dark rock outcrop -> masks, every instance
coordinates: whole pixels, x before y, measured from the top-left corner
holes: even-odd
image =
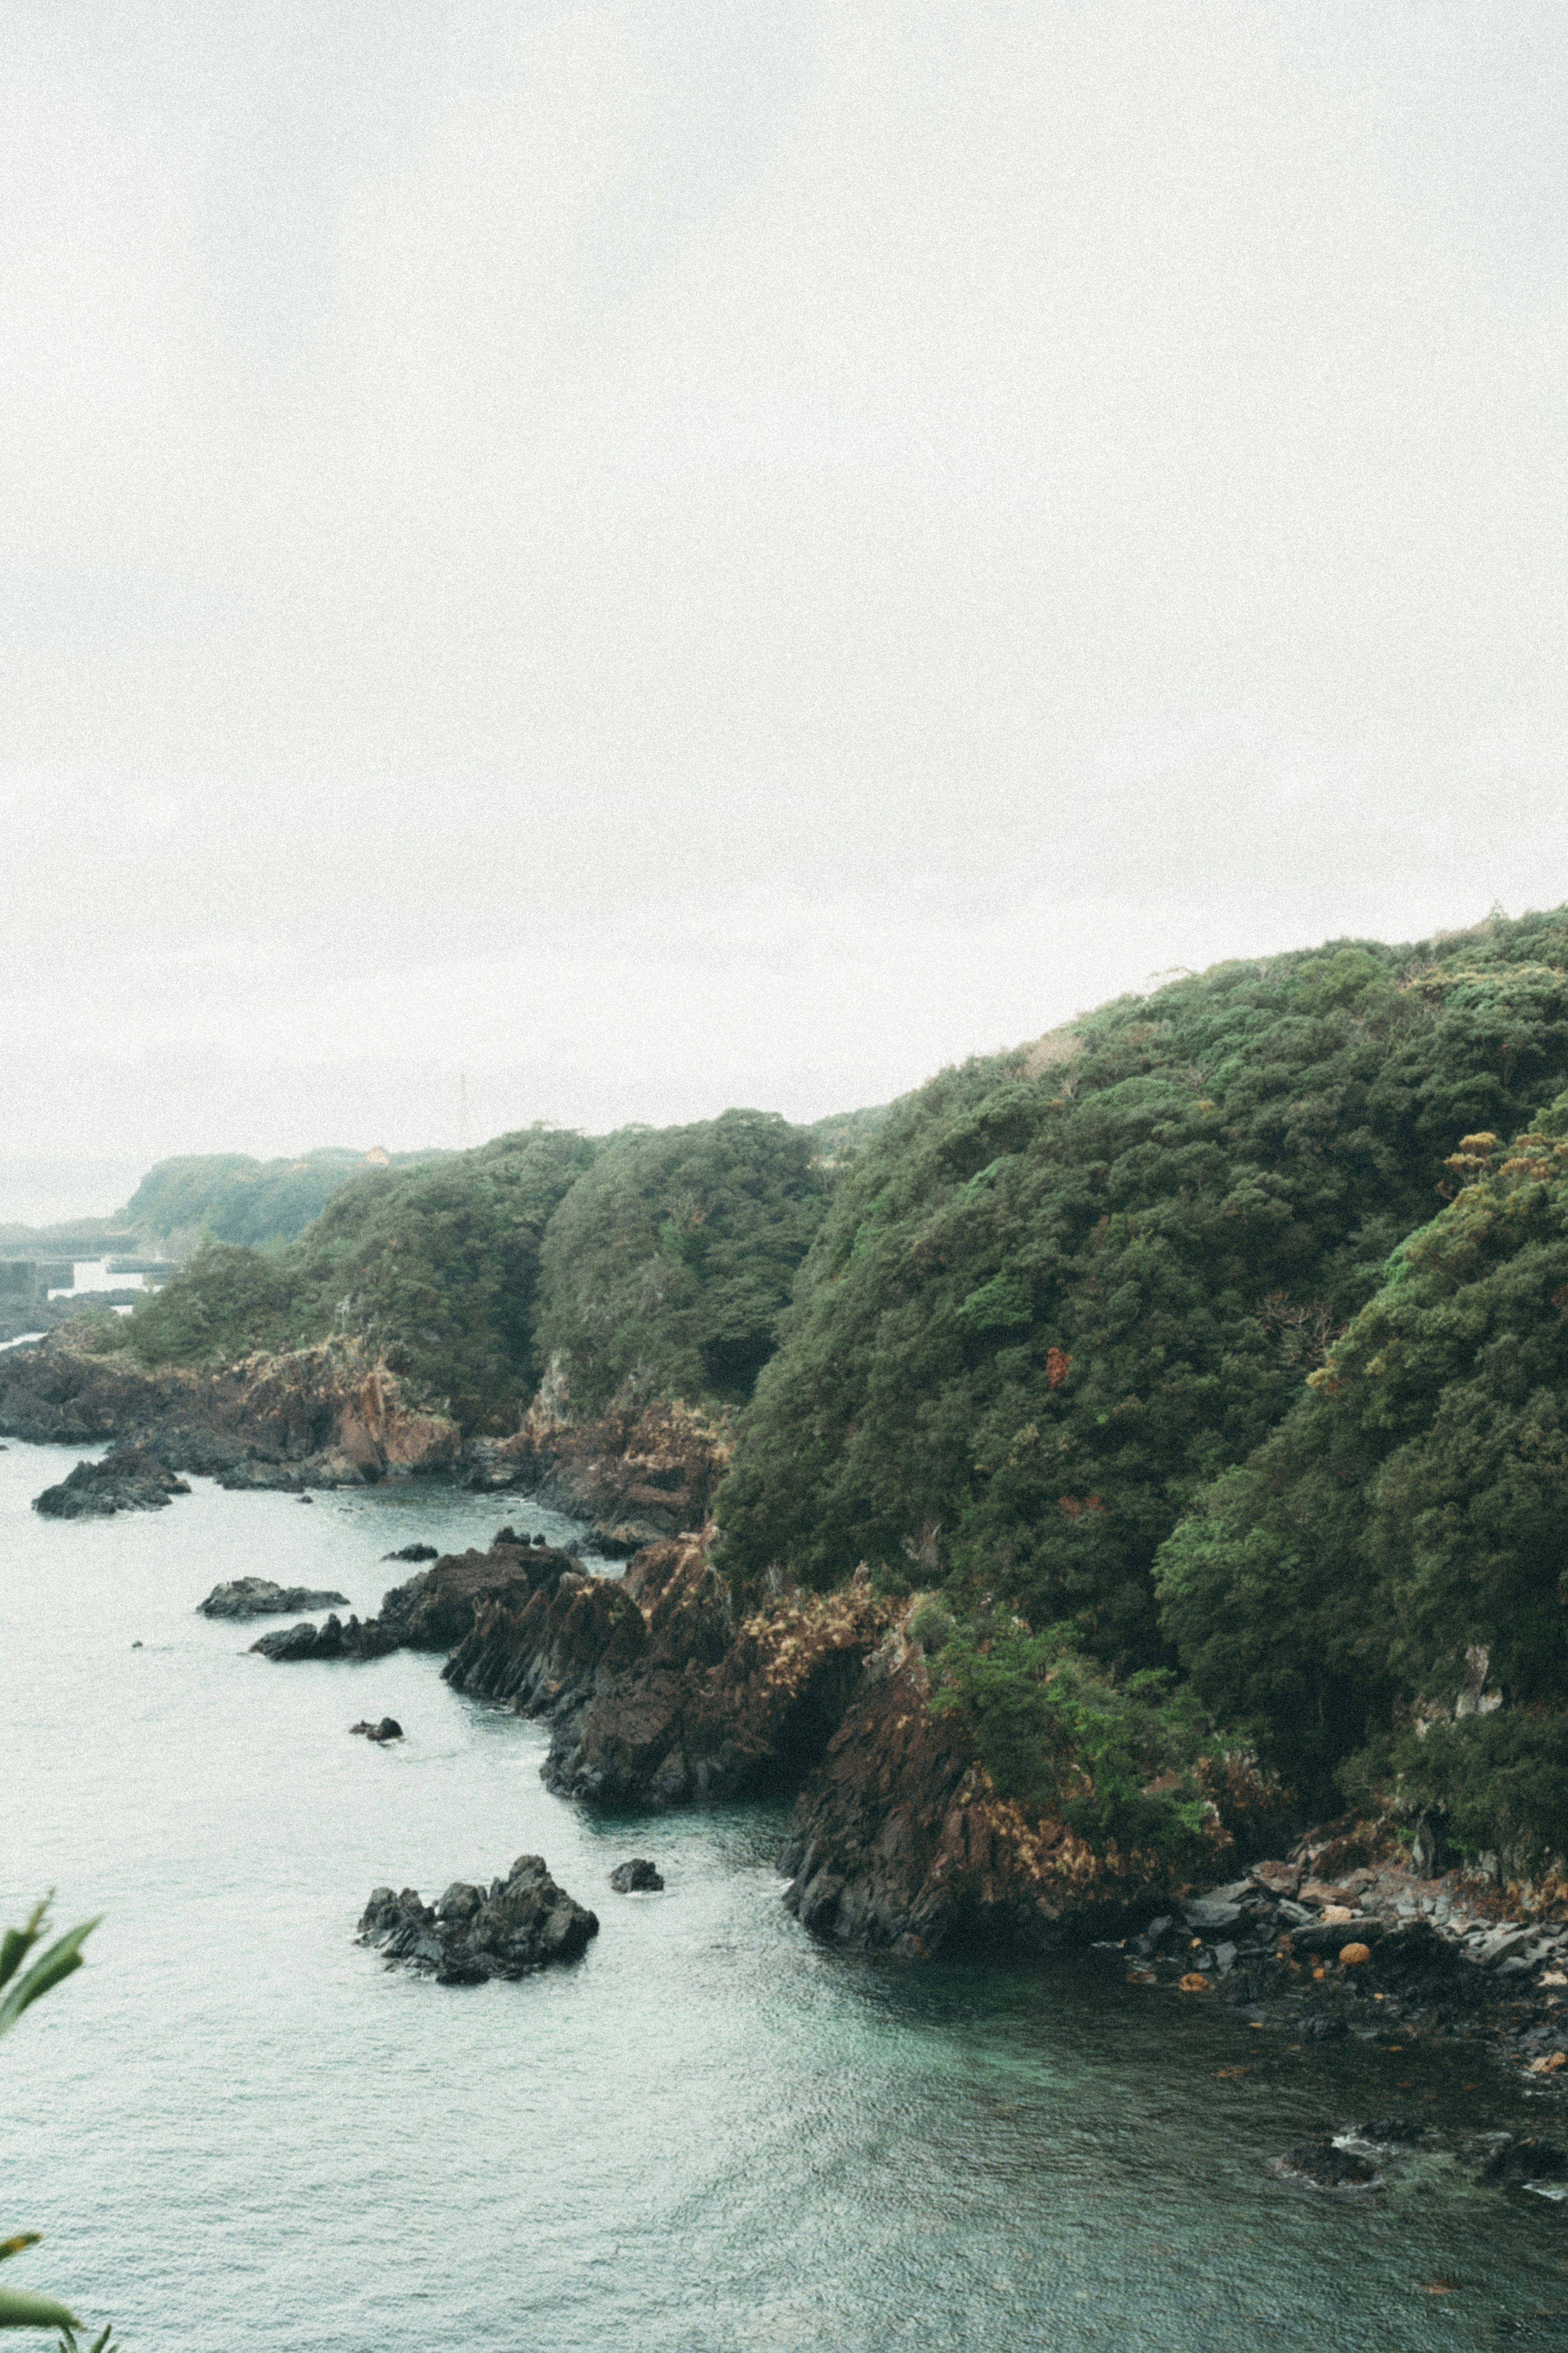
[[[363,1621],[353,1616],[345,1625],[333,1615],[319,1629],[307,1623],[259,1639],[251,1649],[276,1662],[289,1662],[306,1659],[380,1658],[400,1648],[438,1651],[461,1643],[473,1630],[478,1617],[489,1605],[523,1607],[539,1592],[552,1593],[563,1577],[582,1579],[580,1564],[571,1556],[548,1547],[503,1547],[438,1557],[434,1565],[385,1593],[378,1616]]]
[[[416,1542],[383,1556],[385,1560],[410,1563],[432,1562],[439,1557],[438,1549],[432,1546]]]
[[[652,1861],[644,1858],[633,1858],[616,1867],[609,1875],[609,1885],[616,1893],[655,1892],[663,1890],[666,1883]]]
[[[444,1670],[455,1686],[552,1720],[553,1736],[543,1778],[557,1791],[609,1805],[669,1805],[795,1787],[824,1751],[880,1630],[881,1614],[863,1587],[826,1597],[796,1598],[737,1622],[727,1588],[709,1565],[700,1536],[646,1547],[621,1578],[563,1577],[552,1591],[537,1590],[521,1609],[500,1599],[480,1613]]]
[[[382,1950],[389,1963],[403,1962],[434,1974],[439,1984],[473,1984],[495,1977],[514,1978],[581,1954],[600,1927],[596,1915],[575,1902],[552,1880],[542,1857],[525,1854],[515,1861],[507,1878],[492,1882],[488,1891],[466,1883],[453,1883],[434,1907],[425,1905],[415,1890],[375,1889],[359,1925],[358,1940]]]
[[[404,1737],[403,1729],[398,1722],[388,1715],[374,1723],[363,1719],[350,1727],[352,1735],[363,1735],[374,1743],[384,1744]]]
[[[122,1350],[95,1347],[96,1328],[78,1324],[51,1334],[39,1345],[0,1353],[0,1432],[40,1442],[151,1441],[171,1467],[218,1477],[227,1484],[284,1488],[357,1483],[452,1470],[460,1452],[460,1432],[451,1420],[424,1412],[405,1398],[398,1377],[360,1341],[342,1337],[277,1356],[258,1354],[220,1369],[145,1371]]]
[[[358,1644],[365,1630],[357,1619],[351,1618],[346,1628],[334,1612],[320,1627],[306,1620],[290,1628],[259,1637],[250,1647],[251,1651],[276,1662],[294,1662],[305,1660],[331,1660],[366,1655]],[[384,1655],[379,1651],[370,1655]]]
[[[284,1588],[264,1578],[250,1577],[218,1584],[198,1607],[199,1612],[210,1618],[237,1620],[346,1606],[347,1597],[332,1589],[315,1590],[300,1587]]]
[[[34,1501],[33,1508],[47,1516],[64,1518],[109,1515],[121,1511],[158,1509],[167,1505],[175,1495],[189,1495],[191,1489],[159,1456],[143,1448],[116,1448],[96,1462],[79,1461],[64,1481],[45,1490]]]

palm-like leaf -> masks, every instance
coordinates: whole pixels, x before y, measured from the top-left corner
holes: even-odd
[[[36,1911],[26,1932],[7,1931],[4,1949],[0,1949],[0,1984],[14,1980],[0,2000],[0,2036],[8,2031],[32,2002],[82,1966],[80,1945],[100,1922],[101,1915],[79,1926],[56,1941],[23,1975],[16,1976],[18,1965],[37,1940],[44,1906]]]

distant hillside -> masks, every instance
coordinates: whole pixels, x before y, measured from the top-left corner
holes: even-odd
[[[239,1154],[177,1156],[160,1162],[149,1172],[113,1224],[131,1226],[144,1247],[184,1255],[204,1238],[255,1248],[293,1240],[310,1224],[334,1195],[370,1166],[410,1167],[446,1156],[432,1150],[375,1157],[343,1147],[327,1147],[296,1157],[262,1161]]]

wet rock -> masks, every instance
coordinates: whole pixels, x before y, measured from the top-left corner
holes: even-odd
[[[1273,2168],[1281,2178],[1315,2189],[1363,2194],[1382,2185],[1383,2179],[1373,2163],[1365,2157],[1327,2139],[1299,2145],[1276,2160]]]
[[[1240,1904],[1211,1896],[1186,1901],[1181,1907],[1183,1916],[1190,1929],[1212,1932],[1233,1927],[1242,1917]]]
[[[358,1941],[382,1950],[389,1963],[403,1962],[433,1974],[440,1984],[475,1984],[492,1977],[514,1978],[580,1955],[600,1926],[596,1915],[575,1902],[553,1881],[542,1856],[525,1855],[517,1858],[505,1880],[494,1880],[489,1889],[455,1882],[434,1906],[426,1906],[412,1888],[396,1894],[387,1886],[375,1889],[359,1924]]]
[[[1480,2169],[1483,2181],[1504,2187],[1523,2187],[1534,2181],[1559,2181],[1568,2179],[1568,2156],[1557,2144],[1538,2136],[1510,2136],[1496,2147]]]
[[[648,1892],[662,1890],[665,1884],[664,1879],[651,1861],[644,1858],[633,1858],[616,1866],[609,1875],[609,1885],[616,1893]]]
[[[345,1655],[344,1627],[334,1613],[320,1627],[306,1620],[289,1629],[259,1637],[250,1647],[250,1651],[276,1662],[292,1662],[310,1659],[336,1659]]]
[[[34,1501],[33,1508],[44,1515],[60,1518],[106,1516],[123,1510],[149,1510],[165,1507],[175,1495],[190,1494],[191,1489],[158,1455],[144,1448],[124,1447],[113,1449],[98,1462],[79,1461],[64,1481],[45,1490]]]
[[[418,1563],[435,1561],[440,1556],[436,1546],[416,1542],[383,1556],[385,1560],[407,1563]]]
[[[265,1578],[248,1577],[216,1585],[198,1608],[200,1613],[214,1619],[243,1619],[346,1606],[347,1597],[332,1589],[314,1590],[300,1587],[283,1588]]]
[[[383,1744],[404,1737],[403,1728],[397,1721],[388,1716],[384,1716],[376,1723],[363,1720],[349,1727],[352,1734],[364,1736],[373,1742]]]

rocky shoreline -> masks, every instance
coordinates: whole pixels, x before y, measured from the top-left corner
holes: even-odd
[[[647,1545],[703,1525],[730,1452],[728,1432],[702,1414],[680,1405],[654,1405],[580,1424],[532,1409],[509,1438],[465,1437],[456,1422],[408,1398],[401,1377],[361,1342],[342,1337],[281,1355],[258,1355],[220,1368],[144,1370],[120,1351],[100,1348],[96,1330],[78,1324],[0,1355],[0,1435],[39,1443],[110,1443],[154,1455],[168,1472],[214,1477],[223,1487],[305,1492],[431,1477],[482,1492],[522,1492],[591,1525],[596,1547],[610,1557],[627,1557]]]
[[[1537,2095],[1568,2096],[1568,1927],[1561,1887],[1503,1890],[1480,1874],[1457,1870],[1426,1876],[1391,1825],[1348,1819],[1305,1832],[1283,1859],[1256,1862],[1244,1876],[1165,1905],[1138,1932],[1095,1947],[1102,1960],[1152,1993],[1233,2005],[1254,2025],[1288,2032],[1304,2044],[1353,2037],[1396,2049],[1423,2045],[1452,2046],[1507,2066]]]
[[[347,1341],[204,1374],[145,1374],[65,1337],[0,1358],[0,1430],[25,1438],[120,1440],[101,1464],[83,1464],[50,1493],[70,1511],[157,1507],[195,1470],[230,1485],[295,1488],[434,1475],[485,1490],[528,1489],[542,1500],[595,1518],[598,1534],[632,1556],[619,1576],[591,1575],[579,1556],[503,1528],[488,1550],[442,1556],[387,1593],[375,1618],[306,1621],[263,1635],[252,1647],[273,1661],[375,1659],[400,1646],[447,1653],[442,1673],[458,1690],[548,1724],[545,1783],[563,1796],[629,1810],[759,1796],[794,1798],[784,1901],[814,1935],[909,1959],[975,1951],[1040,1952],[1090,1942],[1152,1993],[1226,2002],[1310,2040],[1386,2029],[1479,2043],[1554,2088],[1560,2008],[1568,1990],[1568,1934],[1557,1921],[1568,1888],[1510,1897],[1490,1882],[1415,1861],[1386,1825],[1309,1833],[1292,1848],[1219,1786],[1212,1820],[1215,1884],[1195,1895],[1155,1855],[1093,1852],[1060,1820],[1034,1818],[996,1796],[960,1716],[932,1715],[924,1657],[907,1632],[909,1604],[873,1593],[864,1576],[828,1595],[781,1588],[747,1606],[713,1569],[704,1514],[726,1457],[725,1433],[679,1406],[611,1416],[583,1429],[534,1414],[510,1440],[471,1440],[404,1401],[395,1375]],[[245,1611],[319,1607],[328,1597],[268,1592]]]

